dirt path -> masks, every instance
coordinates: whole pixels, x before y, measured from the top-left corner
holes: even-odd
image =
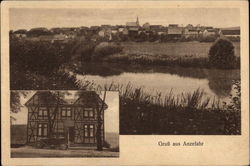
[[[94,149],[75,150],[66,150],[48,149],[37,149],[30,147],[23,147],[19,148],[11,148],[11,157],[16,158],[30,158],[49,157],[119,157],[119,152],[111,152],[106,150],[102,151],[97,151]]]

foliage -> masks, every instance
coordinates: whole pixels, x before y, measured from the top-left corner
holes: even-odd
[[[105,140],[104,139],[103,147],[108,148],[110,148],[112,146]]]
[[[102,43],[101,43],[95,47],[95,49],[93,53],[92,60],[98,60],[103,58],[109,55],[116,54],[114,53],[119,53],[121,52],[123,48],[119,45],[115,43],[108,43],[104,42]]]
[[[102,88],[105,89],[117,90],[120,94],[120,134],[138,134],[136,135],[145,134],[198,134],[207,135],[215,134],[219,135],[240,134],[240,109],[237,111],[230,111],[231,107],[229,104],[227,107],[222,108],[219,100],[208,98],[204,96],[204,92],[202,90],[198,89],[192,93],[187,93],[180,96],[174,96],[172,92],[165,96],[161,96],[161,94],[156,95],[148,94],[141,88],[135,88],[129,84],[126,86],[112,84],[110,85],[106,85]],[[240,100],[233,99],[237,104],[233,105],[240,105]],[[235,106],[236,108],[240,107]]]
[[[116,147],[108,149],[108,151],[115,152],[119,152],[120,150],[119,151],[119,146],[116,146]]]
[[[10,94],[10,102],[11,100],[10,107],[10,111],[14,113],[16,113],[20,111],[21,106],[22,106],[20,102],[21,96],[26,97],[28,93],[27,91],[11,91]]]
[[[209,63],[213,66],[217,68],[221,68],[225,69],[232,68],[235,66],[236,62],[236,57],[234,52],[234,48],[233,44],[229,40],[220,38],[222,39],[218,39],[211,47],[209,51]]]
[[[71,43],[65,44],[53,43],[40,41],[34,42],[36,41],[18,40],[10,40],[10,62],[11,66],[16,66],[20,72],[21,71],[25,72],[29,71],[40,74],[45,75],[50,73],[54,71],[52,70],[58,69],[61,64],[67,62],[70,58]]]
[[[226,104],[225,102],[224,110],[226,115],[224,120],[226,121],[225,128],[226,135],[227,134],[241,134],[241,97],[241,89],[240,80],[233,80],[233,88],[235,93],[230,95],[230,103]]]
[[[35,37],[43,35],[51,35],[51,34],[50,30],[49,32],[47,28],[34,28],[30,30],[27,32],[27,35],[30,37]]]
[[[27,97],[28,93],[28,91],[11,91],[10,94],[10,109],[11,113],[18,113],[21,109],[22,105],[21,104],[21,97],[23,96],[24,98]],[[10,118],[12,123],[13,120],[17,120],[11,115]]]

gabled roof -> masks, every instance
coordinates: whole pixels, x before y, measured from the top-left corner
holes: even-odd
[[[206,29],[208,33],[209,32],[216,32],[215,29]]]
[[[139,27],[129,27],[128,30],[131,31],[138,31],[139,29]]]
[[[126,26],[130,26],[128,27],[133,26],[131,27],[135,26],[134,27],[137,26],[138,26],[136,22],[128,22],[127,21]]]
[[[96,106],[97,103],[100,106],[102,106],[103,102],[101,98],[97,95],[95,91],[80,91],[79,96],[77,99],[65,99],[59,98],[59,104],[62,105],[92,105]],[[49,91],[37,91],[25,104],[25,106],[40,105],[45,105],[43,104],[52,105],[56,105],[58,101],[58,100],[55,95],[54,95]],[[108,108],[108,107],[106,103],[104,103],[104,110]]]
[[[221,30],[221,33],[224,35],[240,35],[240,30]]]
[[[57,99],[51,92],[47,91],[39,91],[35,93],[25,104],[25,106],[35,105],[39,105],[44,104],[53,105],[57,104],[58,100]],[[66,104],[68,103],[64,100],[60,98],[59,100],[59,104]]]
[[[94,105],[98,104],[101,108],[102,104],[104,104],[103,107],[104,105],[104,110],[108,108],[107,104],[105,103],[103,103],[103,101],[95,91],[81,91],[79,98],[74,102],[74,105],[84,105],[90,103],[93,105]]]

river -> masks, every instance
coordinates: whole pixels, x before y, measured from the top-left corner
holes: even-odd
[[[171,92],[175,95],[180,95],[183,93],[191,93],[199,88],[205,91],[205,96],[213,98],[223,99],[228,98],[232,90],[232,80],[240,79],[240,69],[229,70],[209,69],[192,68],[174,67],[130,66],[117,64],[93,63],[91,64],[83,64],[77,69],[78,73],[77,78],[79,80],[86,80],[91,81],[98,85],[104,86],[105,84],[110,85],[113,81],[113,83],[125,86],[129,83],[134,87],[140,87],[144,89],[144,91],[153,95],[157,94],[157,92],[162,94],[162,97]]]

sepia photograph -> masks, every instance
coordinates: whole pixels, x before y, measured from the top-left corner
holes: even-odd
[[[78,166],[87,165],[236,165],[249,165],[249,20],[249,9],[247,0],[189,1],[141,0],[59,1],[6,1],[1,3],[1,137],[2,165],[21,166],[46,165]]]
[[[102,92],[99,94],[94,91],[28,91],[11,91],[10,129],[11,131],[11,157],[16,158],[57,157],[119,157],[119,96],[117,92]]]
[[[73,8],[56,9],[50,8],[10,8],[10,29],[9,33],[10,45],[10,90],[60,90],[81,89],[85,90],[106,89],[120,92],[120,134],[129,135],[241,135],[241,114],[240,39],[240,13],[238,8],[152,8],[145,9],[141,8],[98,9],[92,8],[83,9]]]

